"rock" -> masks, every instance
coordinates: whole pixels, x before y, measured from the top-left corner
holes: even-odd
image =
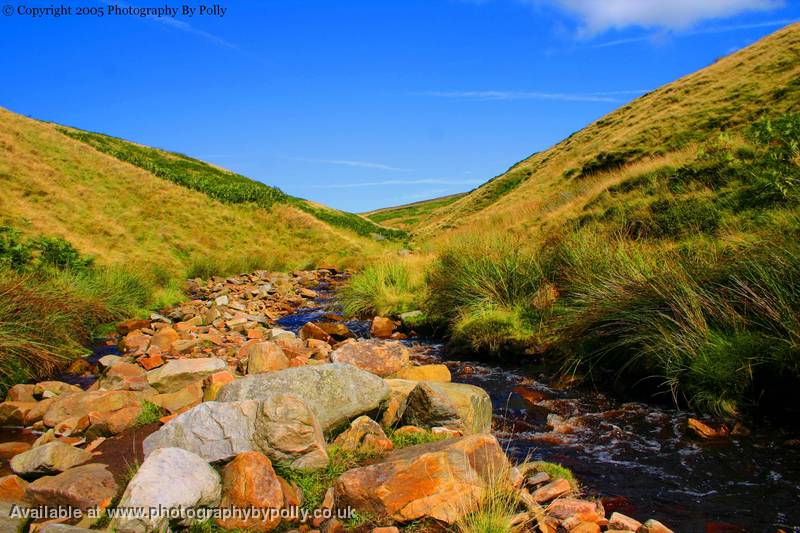
[[[660,522],[654,519],[650,519],[645,522],[637,531],[637,533],[673,533],[673,531]]]
[[[252,343],[246,350],[247,364],[247,374],[253,374],[276,371],[285,369],[289,367],[289,360],[280,346],[273,342],[269,341]]]
[[[623,530],[637,531],[642,525],[640,522],[619,512],[613,512],[609,518],[608,528],[612,530]]]
[[[212,401],[216,400],[220,390],[224,385],[233,381],[237,378],[229,371],[225,370],[211,375],[205,378],[203,382],[204,393],[203,394],[203,401]]]
[[[395,341],[362,340],[357,342],[351,342],[343,345],[333,351],[330,356],[332,362],[350,364],[382,377],[387,377],[397,372],[402,368],[409,365],[409,351],[402,343]]]
[[[134,405],[140,405],[143,400],[151,396],[148,392],[128,391],[94,391],[63,395],[53,400],[44,414],[43,418],[44,424],[48,427],[53,427],[65,420],[76,417],[80,418],[86,416],[91,412],[110,412]]]
[[[576,526],[569,528],[569,533],[600,533],[601,529],[599,525],[595,522],[588,521],[580,521]]]
[[[118,323],[116,326],[116,330],[118,334],[123,336],[133,331],[150,328],[150,321],[145,319],[131,319]]]
[[[180,339],[172,343],[170,350],[173,354],[184,354],[190,352],[194,348],[199,345],[200,342],[199,339]]]
[[[273,459],[290,462],[294,468],[308,468],[325,466],[328,460],[322,431],[315,419],[313,413],[299,397],[289,394],[273,393],[260,400],[247,400],[239,402],[205,402],[178,416],[144,440],[143,447],[146,456],[159,448],[176,447],[188,450],[211,462],[227,460],[245,451],[261,451]]]
[[[151,386],[162,393],[169,392],[174,392],[208,376],[217,372],[227,369],[227,365],[222,359],[214,358],[199,358],[195,359],[181,359],[171,360],[164,365],[147,373],[147,379]]]
[[[35,407],[37,403],[36,401],[29,402],[13,401],[7,401],[0,403],[0,426],[20,426],[25,425],[27,420],[29,411]]]
[[[399,529],[397,527],[393,526],[386,526],[382,527],[376,527],[371,530],[371,533],[399,533]]]
[[[163,353],[169,352],[174,342],[178,341],[180,337],[177,331],[170,326],[162,328],[150,338],[150,346],[158,348]]]
[[[92,454],[59,441],[54,441],[41,446],[35,447],[12,458],[10,462],[12,470],[18,475],[25,476],[44,474],[55,474],[91,460]]]
[[[58,381],[43,381],[36,384],[34,390],[34,396],[38,398],[49,398],[62,395],[68,393],[79,392],[83,392],[80,387],[70,384]]]
[[[37,400],[34,396],[35,385],[31,384],[16,384],[9,388],[5,400],[15,402],[34,402]]]
[[[158,353],[149,353],[136,359],[137,363],[146,371],[152,370],[161,366],[165,363],[163,357]]]
[[[333,444],[344,450],[356,451],[377,450],[388,450],[394,447],[379,424],[366,416],[361,416],[354,420],[348,429],[336,437]]]
[[[204,393],[203,388],[203,380],[199,380],[175,392],[156,395],[150,400],[155,404],[160,406],[171,413],[175,413],[195,406],[203,402]]]
[[[21,509],[29,507],[27,504],[21,504],[5,502],[0,502],[0,532],[17,533],[23,531],[28,521],[27,517],[17,511],[16,513],[12,512],[15,509]]]
[[[385,383],[389,386],[390,392],[380,419],[381,423],[384,427],[395,427],[400,421],[404,413],[407,406],[408,397],[417,385],[416,381],[405,380],[401,379],[386,379]]]
[[[687,422],[688,429],[697,436],[704,439],[713,439],[726,437],[730,434],[727,426],[722,426],[718,428],[714,428],[694,418],[689,418]]]
[[[103,504],[107,505],[116,495],[119,488],[112,475],[105,465],[95,463],[72,468],[58,475],[42,477],[29,484],[26,490],[27,499],[31,504],[54,507],[60,506],[78,508],[85,511]]]
[[[0,444],[0,459],[6,460],[10,459],[15,456],[28,450],[31,448],[31,444],[24,442],[4,442]]]
[[[328,362],[332,347],[326,342],[315,339],[307,339],[307,345],[311,352],[311,359]]]
[[[462,432],[460,431],[444,427],[433,427],[429,430],[434,437],[445,438],[454,438],[463,436]]]
[[[596,521],[606,516],[600,503],[575,498],[563,497],[555,500],[547,506],[546,511],[547,515],[563,521],[573,516],[578,515],[583,521]]]
[[[138,418],[142,411],[142,404],[135,404],[115,411],[103,412],[90,412],[88,416],[89,420],[89,425],[86,431],[87,438],[95,438],[101,436],[109,436],[119,434],[126,430],[136,426]]]
[[[102,357],[98,359],[98,365],[102,368],[107,369],[118,363],[125,362],[126,358],[124,357],[110,354]]]
[[[377,316],[373,318],[371,325],[370,332],[372,337],[384,339],[390,338],[396,327],[394,321],[389,318]]]
[[[344,323],[340,322],[320,322],[316,324],[324,331],[331,336],[334,341],[342,341],[353,337],[352,333]]]
[[[395,373],[392,378],[419,381],[450,382],[452,378],[449,368],[443,364],[435,364],[431,365],[408,366]]]
[[[137,472],[128,485],[118,504],[120,508],[146,509],[150,508],[183,509],[215,506],[219,503],[221,494],[221,482],[219,474],[205,461],[191,452],[177,448],[163,448],[153,452],[146,458]],[[162,514],[145,512],[139,516],[114,517],[108,529],[120,533],[143,533],[153,530],[160,531],[167,526],[169,517]]]
[[[480,501],[492,477],[508,467],[506,457],[496,439],[492,435],[482,434],[409,447],[393,451],[376,463],[346,471],[334,483],[337,508],[350,506],[359,512],[371,514],[379,519],[388,518],[400,522],[431,518],[452,524],[472,507]]]
[[[0,501],[7,502],[25,502],[25,490],[29,483],[16,475],[13,474],[0,477]]]
[[[256,508],[263,512],[262,516],[247,518],[232,518],[216,522],[225,529],[245,529],[249,531],[272,531],[281,521],[280,516],[270,516],[268,510],[273,509],[278,510],[282,508],[284,503],[284,497],[281,485],[269,459],[264,455],[255,451],[239,453],[222,471],[222,500],[219,508],[244,509]]]
[[[269,373],[248,376],[225,385],[219,393],[218,399],[223,402],[263,398],[277,391],[289,393],[299,396],[311,408],[324,431],[347,422],[356,416],[377,410],[389,393],[389,388],[384,381],[376,376],[350,365],[338,364],[321,364],[298,367]]]
[[[533,492],[532,496],[535,502],[540,504],[548,502],[566,494],[571,491],[571,485],[566,479],[560,478],[550,482],[545,485],[540,487]]]
[[[100,388],[108,390],[129,390],[142,391],[150,388],[146,376],[145,370],[137,364],[123,362],[119,362],[110,367],[105,374],[97,382]]]
[[[536,486],[547,483],[551,481],[551,476],[546,472],[537,472],[525,480],[525,484],[528,486]]]
[[[44,523],[37,531],[37,533],[92,533],[98,530],[92,530],[66,524],[56,523]]]
[[[321,327],[314,323],[308,322],[300,329],[299,334],[300,338],[304,340],[317,340],[329,343],[331,339],[330,335],[324,331]]]
[[[488,394],[482,389],[472,385],[457,383],[420,382],[409,395],[406,408],[403,415],[402,420],[406,424],[429,428],[437,426],[446,427],[460,431],[464,434],[489,432],[491,428],[492,414],[492,405]]]
[[[136,332],[131,332],[123,337],[118,346],[121,352],[128,353],[142,353],[147,350],[150,344],[151,336]]]

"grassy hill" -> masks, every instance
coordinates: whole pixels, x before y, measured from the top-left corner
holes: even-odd
[[[418,224],[434,211],[439,208],[449,205],[468,193],[458,193],[456,194],[411,203],[397,206],[379,209],[365,213],[364,216],[376,223],[387,226],[404,230],[412,228]]]
[[[449,235],[462,226],[470,233],[478,227],[514,228],[528,236],[545,234],[583,211],[583,207],[608,188],[616,185],[629,176],[667,165],[675,166],[692,160],[699,146],[722,131],[735,132],[747,127],[761,116],[800,110],[800,24],[793,24],[742,50],[720,59],[708,67],[648,93],[600,119],[548,149],[533,155],[456,201],[436,208],[414,225],[413,231],[423,240],[444,232]]]
[[[800,24],[795,23],[703,69],[638,98],[456,200],[426,210],[411,227],[416,247],[428,253],[406,264],[377,263],[354,278],[344,297],[345,308],[360,314],[400,312],[421,307],[428,325],[443,331],[458,350],[502,357],[541,356],[561,367],[565,375],[591,378],[605,385],[621,380],[622,387],[721,414],[737,415],[758,406],[788,407],[784,399],[800,382]],[[380,210],[376,216],[399,219],[414,207]],[[419,262],[430,257],[421,276]]]
[[[183,271],[199,260],[237,258],[250,258],[251,264],[297,266],[323,261],[337,262],[381,252],[383,247],[373,236],[396,237],[403,234],[377,225],[357,215],[337,211],[286,195],[281,191],[186,156],[169,153],[109,137],[37,121],[0,109],[0,185],[5,193],[0,198],[0,225],[8,225],[28,235],[43,234],[63,237],[83,252],[106,264],[130,263],[162,267],[174,272]]]

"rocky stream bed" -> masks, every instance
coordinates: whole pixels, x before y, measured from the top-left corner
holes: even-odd
[[[84,510],[84,517],[48,517],[35,520],[30,530],[69,533],[67,525],[141,532],[154,527],[180,529],[179,520],[120,517],[102,521],[86,516],[87,509],[132,508],[171,505],[189,509],[233,507],[271,509],[298,508],[304,497],[299,486],[276,474],[274,467],[304,469],[325,467],[332,447],[370,453],[368,460],[342,473],[318,504],[318,508],[355,508],[367,521],[327,518],[226,519],[220,525],[266,531],[277,528],[332,533],[348,528],[387,533],[405,525],[440,531],[452,527],[501,473],[514,486],[520,501],[516,521],[518,531],[623,532],[753,532],[800,531],[800,449],[792,434],[779,428],[741,427],[724,436],[718,420],[705,427],[689,413],[635,402],[625,402],[588,389],[560,387],[543,366],[474,361],[447,352],[443,344],[413,336],[396,320],[345,321],[338,311],[334,289],[345,277],[332,269],[284,274],[263,272],[190,284],[191,301],[143,320],[119,324],[118,333],[52,380],[15,386],[0,407],[0,512],[0,531],[13,531],[27,520],[7,516],[13,507],[67,506]],[[537,461],[557,462],[575,472],[580,488],[540,470]],[[431,442],[392,451],[402,433],[424,433]],[[507,455],[518,468],[508,468]]]

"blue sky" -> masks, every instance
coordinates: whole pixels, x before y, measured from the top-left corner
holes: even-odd
[[[50,2],[6,0],[16,9],[12,16],[0,16],[0,105],[22,114],[118,136],[208,160],[296,195],[355,212],[469,190],[534,152],[547,147],[642,93],[700,68],[794,20],[800,20],[798,2],[774,0],[409,0],[403,1],[221,0],[225,17],[28,17],[15,11],[20,6],[50,6]],[[164,2],[137,0],[120,5],[163,7]],[[117,2],[65,0],[73,5],[104,6]]]

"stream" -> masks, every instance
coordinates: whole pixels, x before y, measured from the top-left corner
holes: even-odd
[[[517,461],[540,460],[559,463],[573,471],[586,494],[601,497],[608,514],[615,511],[642,518],[656,518],[679,533],[800,532],[800,447],[783,444],[792,436],[783,434],[779,428],[754,427],[750,436],[701,441],[687,434],[687,420],[693,413],[636,402],[626,402],[596,391],[582,388],[557,389],[552,375],[540,364],[477,361],[447,353],[442,342],[414,339],[403,342],[411,349],[412,359],[422,364],[443,363],[450,368],[454,381],[480,386],[490,394],[494,409],[494,430],[508,454]],[[319,307],[302,309],[279,320],[281,327],[296,332],[307,322],[319,319],[324,314],[338,311],[332,289],[320,287]],[[359,337],[369,337],[369,321],[346,321],[347,326]]]

